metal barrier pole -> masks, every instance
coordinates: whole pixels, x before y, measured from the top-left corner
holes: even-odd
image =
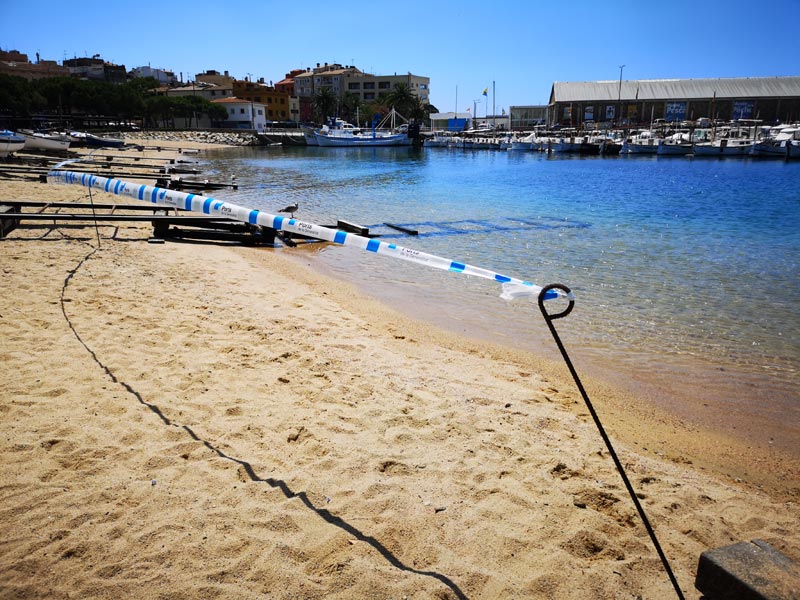
[[[575,382],[609,452],[632,500],[642,520],[679,599],[684,600],[684,596],[653,529],[619,459],[607,434],[588,396],[565,348],[554,326],[552,321],[568,316],[574,307],[574,300],[571,295],[571,291],[567,286],[560,284],[551,284],[541,290],[538,297],[539,308],[548,327]],[[545,295],[552,290],[560,290],[569,296],[569,303],[566,309],[558,313],[549,314],[545,307]]]

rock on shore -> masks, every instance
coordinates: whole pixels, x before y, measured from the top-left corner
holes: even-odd
[[[148,131],[130,132],[125,134],[126,140],[133,142],[137,141],[141,142],[162,141],[187,142],[207,144],[220,144],[234,146],[242,146],[257,145],[261,143],[257,135],[248,131],[237,132],[227,131],[201,131]]]

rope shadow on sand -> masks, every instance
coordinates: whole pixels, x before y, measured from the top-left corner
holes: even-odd
[[[61,292],[60,302],[63,315],[74,336],[90,355],[95,363],[106,373],[113,382],[121,386],[141,404],[153,412],[165,425],[182,428],[193,440],[201,443],[221,458],[242,466],[251,481],[255,483],[264,483],[281,491],[287,499],[299,498],[306,507],[328,523],[345,531],[356,539],[370,545],[394,567],[406,572],[435,579],[449,588],[459,600],[467,600],[467,596],[461,590],[449,577],[434,571],[424,571],[407,566],[380,542],[372,536],[367,535],[349,523],[325,509],[316,507],[305,492],[294,492],[284,480],[260,477],[249,462],[228,455],[208,441],[196,434],[189,426],[176,423],[169,419],[158,406],[145,400],[140,393],[127,383],[117,378],[111,370],[99,359],[97,355],[84,341],[78,333],[66,312],[65,303],[65,293],[71,279],[81,267],[97,250],[96,247],[81,260],[75,268],[71,270],[65,279]]]

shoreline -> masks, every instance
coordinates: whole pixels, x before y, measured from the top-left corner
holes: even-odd
[[[689,406],[685,400],[656,398],[664,383],[651,380],[623,381],[630,373],[588,361],[578,371],[593,403],[609,413],[599,415],[605,427],[619,437],[619,441],[657,457],[699,467],[733,482],[766,491],[780,500],[800,500],[800,463],[800,447],[794,454],[788,446],[773,446],[769,420],[762,420],[742,438],[737,436],[737,429],[755,425],[747,416],[730,416],[730,408],[705,394],[702,404],[703,409]],[[327,295],[344,285],[347,292],[336,296],[349,310],[360,311],[362,306],[372,306],[367,316],[379,319],[386,326],[402,321],[403,327],[436,344],[471,353],[481,353],[493,358],[511,359],[523,366],[557,381],[559,389],[567,390],[567,402],[584,404],[574,382],[548,334],[543,341],[552,347],[550,354],[522,348],[452,329],[430,318],[419,319],[387,299],[371,293],[356,282],[326,274],[324,263],[306,257],[302,246],[295,249],[276,249],[282,259],[304,267],[300,272],[283,271],[285,275],[299,277],[308,285]],[[197,139],[188,131],[167,139],[146,135],[145,140],[158,143],[159,150],[118,149],[120,156],[131,154],[144,159],[164,154],[179,158],[183,149],[196,151],[223,150],[234,146]],[[273,250],[230,247],[256,261],[261,252]],[[586,358],[578,348],[573,354],[580,358]],[[318,253],[316,246],[309,246],[309,252]],[[131,139],[134,143],[143,141],[135,135]],[[763,469],[765,463],[773,464],[774,468]],[[360,297],[356,303],[351,300],[354,295]]]
[[[679,462],[698,465],[736,481],[770,489],[784,498],[800,498],[800,486],[793,482],[800,481],[800,450],[790,432],[780,433],[773,429],[778,423],[771,417],[739,411],[715,397],[711,389],[696,389],[702,380],[707,387],[710,379],[696,377],[697,372],[719,377],[712,364],[700,369],[695,365],[671,362],[658,377],[631,378],[631,372],[618,365],[610,365],[575,346],[568,333],[561,333],[591,400],[608,409],[608,414],[599,413],[603,424],[610,430],[617,429],[622,441],[636,447],[645,448],[657,456],[667,456]],[[418,325],[418,329],[438,329],[440,340],[451,339],[447,343],[459,345],[458,339],[471,348],[494,348],[493,354],[515,355],[519,361],[533,361],[538,372],[547,371],[551,378],[558,378],[561,388],[574,390],[575,397],[583,403],[549,333],[542,338],[542,350],[535,350],[493,340],[486,336],[472,336],[466,331],[456,331],[451,322],[444,323],[429,314],[418,321],[406,307],[412,301],[404,297],[398,300],[388,293],[375,293],[348,279],[346,284],[387,307],[387,311]],[[341,281],[340,277],[326,276],[326,265],[314,256],[308,259],[295,250],[286,253],[288,258],[308,266],[319,276]],[[763,469],[763,461],[774,461],[776,470]],[[539,319],[538,308],[532,306],[532,316]],[[685,378],[686,369],[693,373],[691,380]],[[671,385],[679,386],[682,393],[676,391]],[[684,429],[685,435],[675,436]],[[640,420],[648,426],[641,427]]]
[[[0,553],[1,590],[42,597],[180,594],[234,598],[267,594],[277,597],[518,597],[667,596],[670,587],[580,397],[562,367],[523,352],[454,335],[402,315],[351,287],[308,269],[301,253],[215,244],[147,244],[151,228],[101,226],[99,249],[93,228],[43,225],[18,229],[0,243],[5,290],[0,305],[5,375],[0,384],[3,509],[0,521],[12,535]],[[707,432],[692,428],[591,377],[584,382],[654,525],[687,598],[698,598],[692,582],[701,551],[749,539],[763,539],[795,560],[800,559],[800,516],[795,495],[720,471],[720,464],[736,465],[743,450]],[[0,182],[1,196],[76,201],[85,191],[78,187]],[[764,472],[786,467],[773,456],[756,456],[751,459]]]

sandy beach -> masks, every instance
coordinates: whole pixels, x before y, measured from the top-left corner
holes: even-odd
[[[562,367],[523,353],[439,332],[400,315],[351,288],[309,270],[299,251],[204,243],[148,243],[150,224],[86,227],[26,223],[0,242],[3,287],[0,296],[0,442],[3,459],[0,468],[0,596],[4,598],[409,598],[670,598],[676,595],[578,391]],[[797,456],[764,451],[682,421],[597,381],[585,382],[687,599],[700,597],[693,584],[701,551],[758,538],[800,561],[800,461]],[[87,201],[83,187],[0,180],[0,199]],[[115,202],[113,195],[94,195],[95,202]]]

